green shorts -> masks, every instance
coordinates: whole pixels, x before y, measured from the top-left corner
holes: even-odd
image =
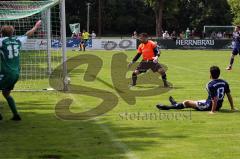
[[[14,89],[14,87],[17,82],[19,78],[19,74],[1,74],[0,72],[0,90],[9,90],[9,91]]]

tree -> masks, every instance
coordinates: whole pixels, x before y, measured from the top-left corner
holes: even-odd
[[[228,0],[229,3],[231,7],[232,12],[234,15],[234,22],[232,22],[236,25],[240,25],[240,1],[238,0]]]
[[[145,0],[145,3],[153,9],[155,14],[156,28],[156,36],[159,37],[162,35],[163,27],[163,21],[164,11],[165,11],[172,13],[168,10],[173,10],[177,7],[178,1],[179,0]]]
[[[164,0],[145,0],[145,3],[148,5],[154,10],[156,22],[156,36],[159,37],[162,35],[163,27],[162,29],[163,19],[163,14],[164,4]]]
[[[178,19],[177,23],[175,23],[177,30],[182,31],[186,30],[189,26],[190,29],[196,28],[199,33],[203,30],[203,26],[206,25],[223,25],[221,26],[227,25],[231,25],[232,19],[232,17],[230,7],[227,2],[227,0],[220,0],[214,1],[208,0],[179,0],[178,7],[178,15],[177,13],[176,19]]]
[[[102,0],[98,0],[98,33],[100,37],[102,34]]]
[[[73,0],[67,0],[66,3],[67,24],[79,22],[83,30],[86,25],[86,18],[87,8],[85,4],[90,1],[91,5],[91,30],[98,31],[98,36],[102,34],[107,35],[107,34],[116,36],[125,35],[130,35],[135,30],[138,32],[146,32],[152,34],[155,32],[158,37],[161,36],[163,28],[171,32],[174,30],[178,32],[184,31],[188,27],[192,29],[196,28],[200,33],[202,30],[204,25],[231,25],[233,19],[232,14],[233,12],[235,16],[235,23],[240,24],[240,4],[239,0],[215,0],[217,1],[209,0],[83,0],[79,1]],[[71,34],[69,27],[67,27],[68,35]]]

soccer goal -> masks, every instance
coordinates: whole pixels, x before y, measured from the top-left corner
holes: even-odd
[[[21,72],[20,79],[15,88],[15,90],[20,91],[38,91],[47,90],[51,89],[49,82],[49,78],[53,71],[61,66],[61,71],[58,78],[62,80],[63,83],[59,84],[59,90],[67,90],[67,83],[65,79],[67,78],[66,55],[66,35],[65,12],[65,0],[46,0],[44,1],[0,1],[0,27],[6,25],[12,25],[15,29],[15,36],[19,36],[24,35],[27,31],[31,29],[38,20],[42,20],[42,25],[41,27],[34,36],[29,38],[25,44],[23,44],[20,53]]]
[[[213,32],[217,33],[219,32],[227,34],[232,34],[233,30],[234,32],[235,26],[206,26],[208,25],[204,26],[204,32],[208,35],[206,36],[210,36]]]

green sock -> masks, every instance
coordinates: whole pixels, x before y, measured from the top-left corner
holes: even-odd
[[[13,115],[17,115],[18,114],[16,106],[14,99],[10,96],[7,98],[6,99],[11,110],[13,114]]]

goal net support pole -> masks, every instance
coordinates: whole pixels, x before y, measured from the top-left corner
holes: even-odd
[[[67,91],[68,89],[68,82],[67,65],[67,58],[66,54],[67,50],[66,45],[66,19],[65,4],[65,0],[61,0],[60,2],[61,18],[61,25],[62,29],[61,27],[62,43],[62,57],[63,61],[62,59],[63,65],[63,87],[64,85],[63,91]]]
[[[48,57],[47,55],[48,65],[48,75],[51,75],[52,71],[51,62],[52,58],[51,60],[51,26],[52,28],[51,23],[51,10],[50,7],[47,11],[47,15],[46,13],[47,17],[47,53]]]

